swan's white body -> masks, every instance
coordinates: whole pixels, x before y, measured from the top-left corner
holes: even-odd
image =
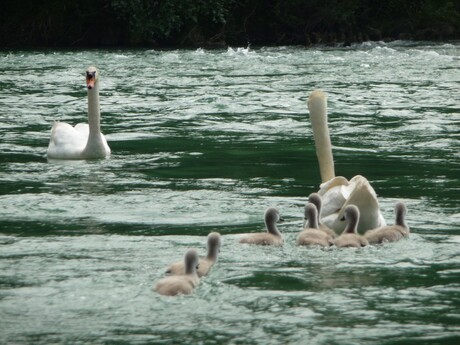
[[[88,124],[82,123],[78,124],[74,127],[67,123],[55,121],[51,131],[51,136],[47,152],[47,158],[52,159],[63,159],[68,160],[77,159],[92,159],[103,158],[109,155],[111,151],[104,136],[101,132],[100,127],[99,88],[98,77],[99,73],[97,69],[93,67],[89,67],[86,73],[88,93]]]
[[[309,97],[308,104],[320,170],[322,182],[318,193],[322,198],[321,222],[338,233],[342,233],[346,226],[346,222],[342,220],[345,208],[352,203],[357,206],[360,212],[359,223],[357,229],[359,233],[364,233],[366,230],[384,226],[386,223],[380,211],[376,193],[366,178],[360,175],[358,175],[349,180],[341,176],[335,177],[334,165],[331,145],[327,123],[327,102],[326,95],[320,91],[313,91]]]

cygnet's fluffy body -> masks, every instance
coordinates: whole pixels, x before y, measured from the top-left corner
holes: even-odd
[[[378,244],[388,242],[395,242],[401,239],[409,236],[410,230],[408,226],[405,221],[405,217],[407,213],[407,208],[403,202],[397,202],[395,205],[395,213],[396,217],[394,225],[386,226],[375,229],[369,230],[364,234],[364,236],[370,244]]]
[[[316,206],[317,212],[317,217],[318,229],[325,232],[330,236],[333,238],[337,237],[337,235],[334,230],[333,230],[326,225],[321,222],[321,221],[322,199],[320,195],[316,193],[311,193],[308,199],[308,201]]]
[[[283,221],[277,209],[273,207],[269,207],[266,211],[264,216],[267,232],[259,233],[248,234],[243,237],[238,241],[241,243],[261,245],[283,245],[283,239],[281,234],[276,225],[276,223]]]
[[[154,290],[160,294],[169,296],[173,296],[181,294],[191,294],[199,282],[199,278],[197,274],[197,267],[199,263],[198,253],[192,249],[186,252],[184,259],[185,269],[185,275],[175,275],[166,277],[159,280],[155,286]]]
[[[366,246],[369,244],[366,238],[358,234],[357,230],[357,226],[359,221],[359,211],[357,207],[353,205],[350,205],[345,208],[344,213],[344,218],[348,222],[346,227],[342,234],[335,239],[334,244],[338,247],[361,247]]]
[[[297,245],[310,246],[317,246],[328,247],[333,244],[333,237],[326,232],[318,229],[318,212],[315,204],[311,203],[307,203],[305,207],[305,225],[308,221],[308,226],[298,235],[297,242],[296,240]]]
[[[207,241],[207,255],[199,257],[199,264],[197,272],[199,278],[208,274],[212,267],[217,261],[220,250],[221,242],[221,237],[219,233],[215,232],[211,232],[208,236]],[[170,265],[167,270],[166,273],[173,275],[181,275],[185,274],[185,268],[184,261],[180,261]]]

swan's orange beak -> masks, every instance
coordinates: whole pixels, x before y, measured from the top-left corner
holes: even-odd
[[[95,78],[95,72],[87,72],[86,75],[86,81],[87,87],[88,89],[92,89],[94,88]]]

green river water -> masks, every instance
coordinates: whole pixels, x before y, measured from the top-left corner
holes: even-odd
[[[460,43],[397,42],[363,44],[341,49],[288,47],[215,50],[168,50],[2,51],[0,58],[0,344],[459,344],[460,332]],[[310,91],[322,88],[328,95],[329,121],[337,174],[350,178],[358,174],[366,176],[378,194],[383,216],[392,224],[394,203],[401,199],[408,207],[407,221],[412,231],[410,238],[396,243],[358,249],[316,249],[296,247],[295,240],[303,224],[303,208],[309,194],[319,188],[320,178],[306,102]],[[45,155],[54,119],[74,124],[87,121],[84,71],[92,64],[100,69],[102,129],[113,152],[110,158],[96,161],[48,162]],[[169,264],[180,259],[189,247],[205,253],[207,234],[213,230],[222,233],[223,243],[218,263],[191,296],[169,297],[159,296],[151,289]],[[264,230],[263,217],[266,207],[276,206],[285,220],[279,227],[286,241],[279,249],[238,244],[239,234]]]

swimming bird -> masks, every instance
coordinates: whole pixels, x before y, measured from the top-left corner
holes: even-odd
[[[84,123],[79,123],[74,127],[68,123],[56,121],[51,130],[51,136],[47,152],[47,158],[52,159],[64,159],[68,160],[91,159],[103,158],[109,155],[111,151],[104,136],[101,132],[100,127],[99,85],[99,70],[92,66],[86,70],[86,79],[88,99],[88,124]]]
[[[378,228],[376,229],[368,230],[364,235],[370,244],[375,244],[387,242],[394,242],[406,237],[409,237],[410,230],[408,226],[405,221],[405,217],[407,213],[407,208],[403,202],[397,202],[395,205],[395,224]]]
[[[362,233],[366,230],[387,225],[380,211],[376,193],[371,185],[365,177],[358,175],[349,180],[341,176],[335,176],[335,171],[327,119],[327,100],[326,96],[322,91],[316,90],[311,93],[308,100],[308,105],[321,177],[322,183],[318,192],[322,199],[322,206],[321,219],[322,223],[326,225],[337,233],[341,233],[346,225],[342,220],[345,209],[350,204],[357,206],[361,214],[358,225],[358,232]]]
[[[199,266],[197,272],[199,278],[208,274],[212,267],[217,261],[220,250],[221,242],[221,237],[219,233],[215,232],[211,232],[207,238],[207,254],[204,258],[203,256],[199,257]],[[167,274],[176,275],[180,275],[185,274],[185,266],[183,261],[179,261],[174,263],[169,266],[166,272]]]
[[[342,234],[335,239],[334,244],[338,247],[361,247],[366,246],[370,243],[362,236],[357,233],[357,226],[359,219],[360,213],[358,208],[354,205],[348,205],[345,209],[344,214],[344,218],[348,222],[346,227]]]
[[[278,209],[273,207],[269,207],[265,212],[265,216],[264,216],[267,232],[248,234],[240,239],[240,243],[254,244],[261,245],[283,245],[283,239],[281,234],[276,225],[276,223],[284,221],[280,216]]]
[[[305,223],[306,225],[308,220],[308,225],[304,226],[304,230],[300,232],[296,241],[297,245],[310,246],[317,246],[328,247],[334,244],[333,237],[326,232],[322,230],[318,229],[318,212],[315,204],[311,203],[307,203],[305,207]]]
[[[331,229],[326,225],[321,222],[322,199],[317,193],[311,193],[308,198],[308,201],[316,206],[317,212],[317,217],[318,229],[323,231],[327,233],[330,236],[334,238],[338,235]]]
[[[184,259],[185,269],[185,275],[174,275],[163,278],[158,281],[154,288],[154,290],[160,294],[169,296],[173,296],[181,294],[191,294],[196,286],[199,284],[199,278],[197,274],[197,270],[199,263],[199,259],[197,251],[193,249],[191,249],[186,252]]]

